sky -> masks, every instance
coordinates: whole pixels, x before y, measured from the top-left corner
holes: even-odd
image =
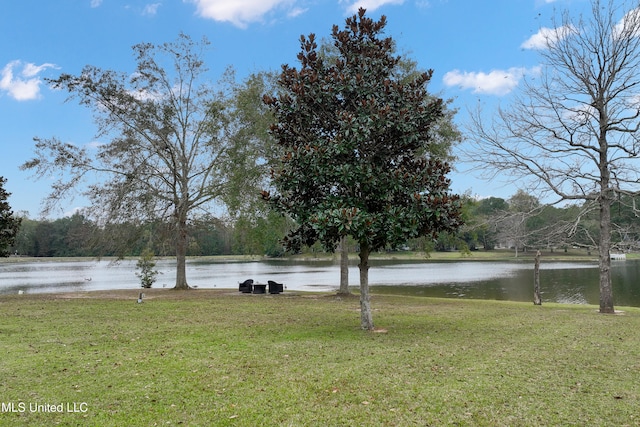
[[[525,76],[539,71],[539,49],[555,18],[565,9],[575,15],[589,5],[589,0],[56,0],[20,0],[3,3],[0,19],[0,175],[8,179],[5,188],[12,193],[8,201],[15,212],[37,218],[42,200],[50,191],[51,179],[34,180],[30,171],[20,171],[19,166],[34,156],[34,137],[47,138],[54,137],[80,146],[99,143],[91,112],[74,101],[67,101],[67,94],[49,87],[44,79],[58,77],[61,73],[78,74],[86,65],[132,73],[135,67],[132,45],[145,42],[157,44],[174,41],[181,31],[196,40],[206,36],[213,46],[206,59],[213,80],[217,80],[226,67],[234,66],[239,79],[261,70],[279,70],[282,64],[297,66],[296,56],[300,49],[299,35],[314,33],[320,39],[328,39],[333,25],[343,26],[345,20],[363,6],[371,18],[388,17],[385,35],[393,38],[400,50],[417,62],[419,67],[435,71],[428,91],[451,101],[450,107],[457,110],[455,121],[462,128],[469,113],[479,103],[490,109],[509,100]],[[507,198],[517,191],[514,183],[483,180],[462,162],[457,162],[451,176],[453,191],[481,197],[493,196]],[[67,215],[82,207],[83,200],[74,199],[63,202],[57,216]]]

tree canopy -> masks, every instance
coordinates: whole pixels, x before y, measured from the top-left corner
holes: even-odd
[[[134,73],[118,72],[87,65],[78,76],[65,74],[49,82],[56,88],[64,90],[93,112],[101,141],[97,147],[82,147],[53,138],[46,139],[36,138],[36,157],[23,165],[23,169],[33,169],[38,177],[59,176],[44,207],[49,209],[62,199],[77,190],[84,180],[87,185],[82,192],[92,203],[87,212],[102,224],[148,220],[160,220],[172,225],[177,260],[176,289],[188,289],[185,262],[188,239],[188,222],[197,211],[204,213],[213,206],[246,194],[236,190],[248,181],[255,181],[255,174],[250,173],[256,166],[259,150],[254,149],[255,140],[241,133],[247,118],[237,112],[243,107],[233,102],[241,98],[234,93],[233,76],[229,71],[218,86],[212,85],[204,61],[204,53],[209,43],[206,39],[196,42],[182,33],[175,42],[158,45],[143,43],[134,46],[137,67]]]
[[[298,225],[284,240],[288,248],[294,251],[318,241],[329,251],[334,251],[342,236],[350,236],[359,244],[362,325],[363,329],[373,329],[368,292],[368,258],[370,251],[401,244],[410,238],[456,229],[460,223],[460,202],[457,196],[449,193],[449,165],[430,149],[435,142],[434,129],[444,117],[444,101],[427,93],[427,85],[432,75],[431,71],[408,76],[399,69],[400,57],[393,55],[393,40],[382,36],[386,21],[384,15],[378,22],[366,17],[364,8],[347,20],[344,29],[333,26],[332,37],[337,52],[335,56],[320,55],[314,34],[301,37],[300,69],[283,65],[279,83],[279,96],[264,95],[274,114],[276,123],[270,128],[281,155],[272,168],[272,189],[262,193],[275,209],[292,217]]]

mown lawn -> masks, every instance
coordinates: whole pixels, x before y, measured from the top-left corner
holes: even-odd
[[[595,306],[547,304],[539,307],[524,303],[373,295],[374,320],[380,331],[372,333],[359,330],[358,298],[340,298],[324,294],[242,295],[229,291],[198,291],[149,290],[143,304],[136,304],[137,291],[83,293],[76,295],[13,295],[0,297],[0,393],[2,405],[0,425],[65,426],[431,426],[458,425],[499,426],[640,425],[640,309],[623,307],[618,315],[599,315]],[[58,408],[62,403],[64,412],[45,412],[41,406]]]

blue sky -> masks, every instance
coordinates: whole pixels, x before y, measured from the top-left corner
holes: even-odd
[[[240,78],[259,70],[278,70],[284,62],[296,67],[300,34],[315,33],[318,38],[328,38],[333,24],[342,26],[346,17],[365,6],[370,17],[388,16],[386,34],[396,40],[398,47],[416,61],[420,67],[435,70],[429,91],[454,100],[452,107],[460,109],[456,119],[462,125],[467,112],[479,102],[491,108],[508,99],[526,74],[535,73],[539,63],[538,44],[545,27],[551,27],[553,16],[566,9],[574,15],[589,5],[588,0],[62,0],[55,1],[22,0],[5,2],[0,19],[0,143],[0,174],[9,180],[5,186],[12,194],[9,200],[15,212],[28,211],[33,218],[38,216],[40,203],[49,191],[50,180],[33,181],[30,172],[19,171],[19,165],[33,156],[34,137],[55,137],[79,145],[96,143],[96,131],[90,112],[72,101],[65,102],[66,94],[48,87],[43,79],[56,77],[61,73],[78,74],[86,64],[126,72],[133,71],[135,66],[131,46],[143,42],[159,43],[173,41],[181,31],[197,39],[206,36],[213,44],[206,62],[215,81],[227,66],[232,65]],[[451,176],[453,190],[460,193],[470,190],[473,195],[507,197],[515,193],[515,187],[498,181],[486,182],[467,171],[462,162]],[[73,200],[61,206],[61,215],[82,206],[82,200]]]

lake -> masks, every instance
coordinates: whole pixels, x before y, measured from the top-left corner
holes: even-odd
[[[533,283],[533,262],[452,261],[448,262],[422,261],[374,261],[368,274],[373,293],[400,294],[437,297],[489,299],[497,300],[532,301]],[[117,289],[136,289],[140,287],[135,268],[136,260],[110,261],[49,261],[45,259],[32,262],[5,262],[0,264],[0,294],[66,292]],[[331,261],[298,261],[276,260],[246,262],[214,261],[193,259],[188,261],[187,276],[190,285],[202,288],[222,288],[237,289],[238,282],[251,278],[262,283],[272,280],[286,284],[287,291],[336,291],[339,281],[339,265]],[[568,262],[542,261],[540,277],[543,302],[599,304],[598,269],[596,262]],[[640,260],[612,261],[612,276],[614,288],[615,305],[640,307]],[[173,287],[175,280],[175,261],[159,260],[156,269],[161,272],[154,287]],[[350,286],[357,287],[359,282],[357,265],[350,265]]]

